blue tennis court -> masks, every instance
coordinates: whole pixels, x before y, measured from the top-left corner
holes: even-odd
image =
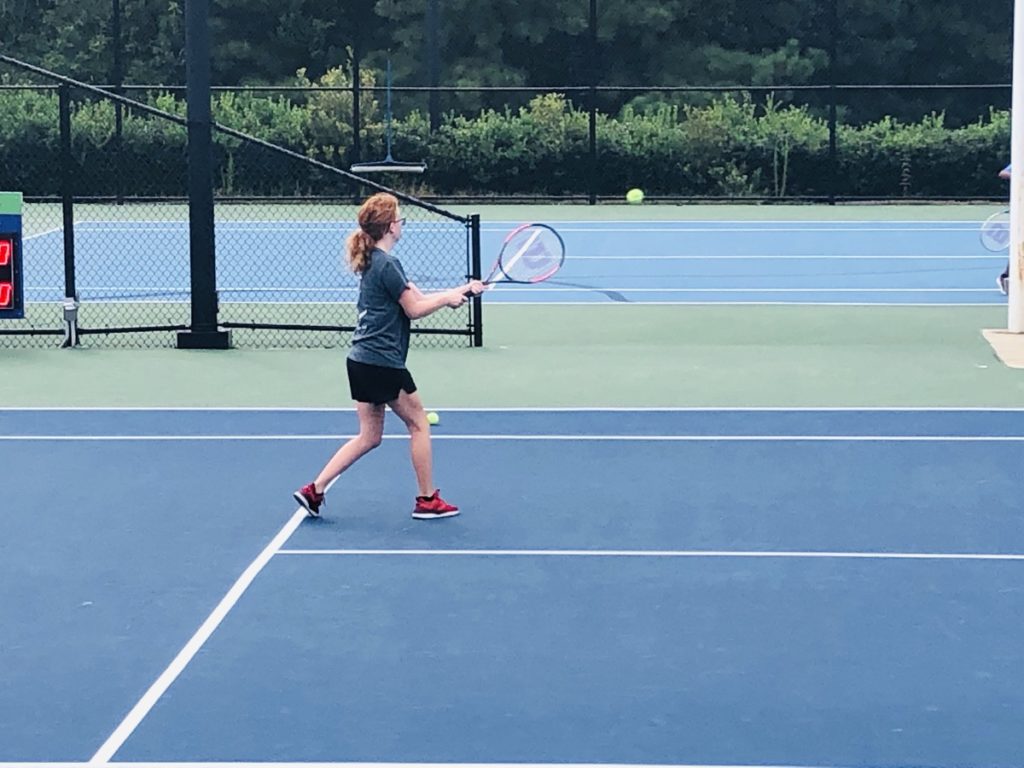
[[[994,282],[1006,263],[1006,254],[987,252],[979,242],[979,222],[881,221],[805,221],[579,222],[558,222],[570,258],[556,278],[537,286],[498,286],[488,296],[489,301],[527,303],[717,303],[990,305],[1005,301]],[[354,300],[357,282],[342,266],[342,242],[350,222],[226,221],[217,224],[218,284],[221,302],[334,302]],[[141,298],[156,301],[180,300],[189,294],[188,222],[91,222],[76,225],[77,286],[84,301],[112,301]],[[450,286],[453,276],[436,274],[437,256],[465,231],[458,222],[410,223],[406,237],[416,237],[417,249],[396,250],[411,278],[427,290]],[[25,249],[27,300],[58,302],[63,295],[63,233],[59,229],[27,237]],[[512,222],[485,222],[481,240],[485,272]]]
[[[0,480],[9,514],[0,517],[0,665],[0,763],[463,763],[820,766],[1012,766],[1024,752],[1024,524],[1019,505],[1019,468],[1024,460],[1024,410],[922,409],[510,409],[445,411],[433,434],[437,482],[465,513],[449,521],[417,522],[408,517],[413,483],[401,426],[389,421],[384,444],[340,478],[319,521],[298,514],[289,496],[357,426],[350,410],[8,409],[0,411]]]

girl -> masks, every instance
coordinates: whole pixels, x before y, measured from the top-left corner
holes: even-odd
[[[478,279],[447,291],[425,294],[408,280],[400,261],[390,253],[401,238],[405,219],[401,217],[397,199],[388,193],[378,193],[367,199],[358,212],[359,228],[347,239],[347,264],[360,278],[356,326],[346,363],[351,395],[356,404],[360,428],[359,435],[346,442],[327,463],[315,480],[294,492],[294,498],[312,516],[319,516],[326,489],[331,482],[361,457],[381,444],[386,406],[391,408],[405,423],[411,437],[411,457],[418,485],[412,517],[418,519],[436,519],[458,515],[458,508],[444,501],[433,484],[430,433],[425,411],[414,381],[406,366],[411,320],[426,316],[444,307],[456,308],[465,303],[467,293],[479,294],[486,288]]]

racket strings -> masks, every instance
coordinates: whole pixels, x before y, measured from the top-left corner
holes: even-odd
[[[552,229],[535,225],[517,231],[507,240],[499,259],[500,270],[506,280],[525,283],[538,282],[554,274],[561,266],[564,259],[564,248],[560,237]]]
[[[980,239],[984,247],[988,250],[997,252],[1008,249],[1011,237],[1009,212],[1001,212],[988,218],[981,227]]]

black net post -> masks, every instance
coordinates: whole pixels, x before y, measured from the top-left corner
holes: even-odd
[[[189,222],[189,238],[191,281],[191,330],[178,333],[178,348],[224,349],[230,347],[230,332],[218,329],[216,285],[211,98],[210,77],[210,46],[208,26],[209,0],[189,0],[186,4],[186,48]]]
[[[63,309],[65,329],[65,337],[62,347],[78,346],[77,319],[78,308],[75,264],[74,203],[74,182],[76,174],[72,145],[71,120],[71,100],[70,87],[66,84],[61,84],[58,90],[59,130],[60,138],[62,219],[64,259],[64,296]]]
[[[59,126],[61,150],[61,182],[62,215],[64,258],[65,298],[72,298],[76,296],[75,257],[74,252],[74,193],[73,189],[75,174],[71,132],[70,107],[70,87],[63,83],[59,88]]]
[[[479,214],[472,214],[469,219],[470,237],[471,278],[476,279],[481,279],[482,272],[481,255],[481,231]],[[483,304],[481,295],[472,297],[472,319],[473,325],[472,346],[477,347],[483,347],[482,308]]]

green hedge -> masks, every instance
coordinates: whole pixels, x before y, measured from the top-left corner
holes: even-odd
[[[755,196],[776,198],[823,195],[830,191],[827,121],[807,107],[727,97],[699,106],[656,106],[597,116],[599,167],[595,180],[599,196],[621,196],[629,187],[642,187],[649,196]],[[400,160],[425,160],[429,171],[421,177],[382,177],[385,183],[413,183],[412,191],[436,195],[579,195],[587,192],[590,179],[589,116],[559,94],[536,96],[527,107],[499,112],[488,110],[471,117],[450,115],[433,134],[424,115],[416,112],[393,123],[393,155]],[[969,197],[1005,195],[1005,184],[995,176],[1008,157],[1010,124],[1008,112],[993,111],[969,125],[950,129],[938,114],[907,125],[888,119],[862,126],[840,125],[838,136],[838,193],[845,196],[890,197]],[[120,154],[115,143],[113,105],[89,100],[75,102],[72,119],[76,193],[83,195],[183,196],[186,188],[186,130],[169,121],[131,112],[126,113]],[[221,123],[341,167],[346,167],[351,139],[351,92],[320,90],[300,77],[312,89],[297,96],[237,92],[215,94],[214,117]],[[53,91],[0,90],[0,113],[18,118],[0,121],[0,188],[20,190],[31,196],[56,194],[60,187],[57,96]],[[294,195],[346,193],[344,183],[307,165],[224,136],[216,136],[216,182],[221,195]],[[362,160],[382,158],[386,147],[381,106],[368,95],[362,104]],[[183,116],[186,107],[177,96],[153,93],[149,103]],[[343,75],[331,72],[320,84],[345,87]]]

